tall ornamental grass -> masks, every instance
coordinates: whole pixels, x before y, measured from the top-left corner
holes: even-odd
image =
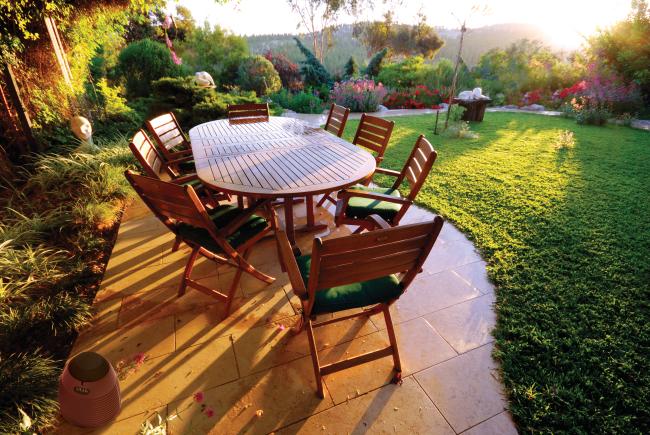
[[[26,418],[31,421],[30,431],[39,431],[53,423],[57,413],[56,393],[58,377],[78,330],[90,322],[92,315],[91,304],[109,254],[113,236],[123,205],[133,194],[123,175],[123,171],[134,163],[124,138],[109,143],[101,144],[96,155],[71,151],[58,154],[35,156],[30,164],[12,180],[1,179],[0,216],[0,433],[21,433]]]

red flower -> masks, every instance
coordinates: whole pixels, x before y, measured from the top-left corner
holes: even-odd
[[[193,395],[193,399],[198,403],[199,403],[203,402],[204,398],[204,394],[201,390]]]

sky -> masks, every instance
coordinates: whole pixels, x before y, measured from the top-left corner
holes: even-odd
[[[435,27],[458,27],[458,20],[467,17],[472,6],[476,4],[487,5],[488,13],[470,15],[467,21],[469,27],[478,27],[486,25],[505,23],[530,23],[541,27],[554,45],[570,48],[577,48],[585,36],[592,34],[600,27],[606,27],[626,16],[630,7],[630,0],[495,0],[480,2],[476,0],[401,0],[401,5],[384,4],[384,0],[375,0],[375,6],[358,17],[342,16],[339,23],[351,23],[357,20],[379,20],[388,9],[394,10],[395,21],[406,23],[415,23],[418,10],[422,10],[427,17],[428,24]],[[173,10],[176,3],[189,7],[198,24],[206,20],[211,24],[216,24],[237,34],[246,35],[277,33],[295,33],[299,22],[297,14],[293,13],[285,0],[233,0],[224,5],[218,5],[212,0],[168,0],[168,9]]]

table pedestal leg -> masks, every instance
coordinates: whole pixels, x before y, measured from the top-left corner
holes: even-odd
[[[296,247],[295,232],[305,232],[320,231],[328,228],[328,224],[318,223],[315,222],[313,195],[306,196],[306,208],[307,224],[298,227],[294,227],[293,206],[294,202],[294,198],[284,198],[285,225],[287,237],[292,246]]]
[[[297,228],[296,227],[296,231],[305,232],[320,231],[328,228],[328,224],[318,223],[315,222],[314,207],[313,195],[307,195],[305,204],[306,208],[307,225]]]

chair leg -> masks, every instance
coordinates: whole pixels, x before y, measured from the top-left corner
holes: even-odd
[[[273,283],[277,279],[264,273],[258,270],[244,259],[240,259],[238,269],[248,273],[256,278],[269,284]]]
[[[179,297],[184,295],[187,286],[187,282],[190,278],[191,273],[193,269],[195,261],[199,254],[200,248],[194,247],[186,265],[179,289],[178,294]]]
[[[397,343],[396,337],[392,320],[389,309],[389,305],[385,304],[383,307],[384,318],[386,323],[389,339],[392,349],[393,353],[392,354],[394,362],[395,376],[392,381],[396,383],[401,381],[401,374],[402,370]]]
[[[313,366],[317,387],[317,394],[322,400],[324,397],[324,393],[323,382],[319,362],[313,330],[311,320],[305,318],[306,326],[306,330],[308,337]]]
[[[182,242],[181,238],[177,235],[175,239],[174,243],[172,247],[172,252],[177,252],[180,247],[181,242]]]
[[[239,284],[243,270],[242,268],[238,268],[236,272],[235,276],[228,293],[228,300],[227,300],[224,314],[224,318],[228,318],[232,304],[234,299],[238,284]],[[247,258],[250,251],[249,249],[242,253],[243,258]]]

